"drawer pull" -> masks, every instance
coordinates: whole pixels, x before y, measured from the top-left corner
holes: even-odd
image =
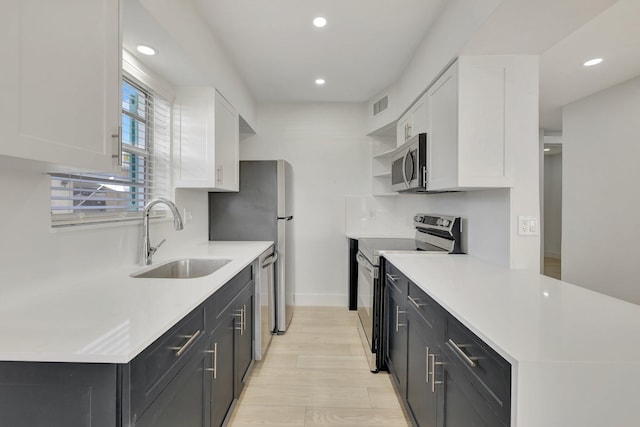
[[[388,273],[386,273],[386,277],[391,281],[394,283],[398,280],[398,276],[395,276]]]
[[[408,296],[409,301],[417,308],[419,309],[423,307],[429,305],[426,303],[421,303],[419,299],[415,299],[410,296]]]
[[[459,345],[455,343],[452,339],[448,339],[448,343],[465,362],[471,367],[476,367],[477,365],[476,361],[479,359],[476,357],[470,357],[463,351],[461,347],[465,347],[468,345]]]
[[[186,336],[183,338],[188,338],[188,340],[183,346],[179,347],[173,347],[172,350],[176,350],[175,356],[178,357],[182,355],[193,343],[198,338],[202,331],[198,330],[197,330],[194,334]]]
[[[205,353],[213,354],[212,355],[212,359],[213,368],[207,368],[204,370],[211,372],[213,372],[213,379],[217,379],[217,343],[218,342],[214,343],[214,349],[212,350],[206,350]]]

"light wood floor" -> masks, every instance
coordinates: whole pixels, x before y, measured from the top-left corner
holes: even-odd
[[[290,329],[283,336],[274,336],[265,360],[255,364],[250,379],[242,394],[229,423],[230,427],[259,426],[315,427],[320,426],[332,426],[405,427],[409,425],[393,390],[388,373],[372,374],[369,369],[356,327],[357,314],[344,308],[324,307],[297,307]]]
[[[561,280],[561,260],[559,259],[548,257],[544,257],[544,275]]]

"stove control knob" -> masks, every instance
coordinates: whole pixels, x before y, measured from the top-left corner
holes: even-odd
[[[418,215],[414,217],[414,221],[417,222],[422,223],[424,219],[423,216]]]
[[[450,221],[448,220],[443,220],[442,223],[443,226],[448,227],[450,223]]]

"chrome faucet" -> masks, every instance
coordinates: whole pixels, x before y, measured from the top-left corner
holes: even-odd
[[[157,198],[148,202],[144,208],[143,215],[143,226],[142,249],[141,265],[151,265],[153,255],[166,240],[164,238],[156,247],[152,247],[150,243],[149,232],[149,217],[151,208],[157,204],[161,203],[167,205],[173,214],[175,230],[183,230],[183,223],[182,218],[175,204],[166,198]]]

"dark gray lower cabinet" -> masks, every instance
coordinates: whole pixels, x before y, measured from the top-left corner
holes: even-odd
[[[116,395],[117,391],[117,365],[99,364],[2,362],[0,366],[0,426],[15,427],[112,427],[117,425]]]
[[[205,346],[201,344],[192,357],[180,371],[173,378],[158,397],[145,412],[134,425],[138,427],[210,427],[210,417],[206,410],[210,398],[211,382],[210,375],[205,374],[210,365],[210,358]]]
[[[235,399],[239,394],[252,362],[253,349],[254,272],[251,264],[127,364],[40,363],[32,362],[0,362],[0,426],[15,427],[220,427],[226,420]]]
[[[404,402],[414,425],[420,427],[509,427],[511,402],[511,365],[417,286],[409,280],[391,264],[387,262],[385,266],[391,277],[386,277],[384,321],[387,338],[386,355],[387,365],[399,395]]]
[[[243,388],[249,372],[253,359],[253,355],[254,295],[253,285],[249,285],[245,289],[237,298],[236,311],[241,316],[236,316],[235,338],[237,343],[236,350],[236,360],[237,366],[235,372],[234,386],[236,391],[235,395],[236,399],[240,394]]]
[[[418,427],[435,427],[441,425],[442,411],[439,407],[442,403],[441,383],[440,378],[436,378],[434,367],[436,366],[439,349],[434,330],[424,321],[413,307],[409,303],[407,317],[407,331],[408,337],[407,348],[407,368],[408,372],[406,402],[414,422]]]
[[[501,420],[482,397],[475,389],[459,370],[455,369],[455,365],[445,358],[445,362],[441,367],[441,373],[444,408],[444,425],[448,427],[467,427],[471,426],[482,427],[504,427],[509,426],[509,420]]]
[[[407,341],[406,318],[406,290],[404,293],[388,276],[386,281],[385,304],[385,330],[387,354],[386,355],[386,363],[389,371],[394,381],[394,385],[402,397],[406,397],[407,363]],[[401,276],[395,281],[402,281]]]
[[[210,408],[211,416],[211,426],[221,426],[223,423],[232,405],[234,398],[234,332],[235,322],[233,310],[230,308],[219,318],[220,322],[213,332],[211,336],[209,349],[211,357],[211,364],[213,371],[208,371],[210,378],[212,378],[211,395],[211,404]]]

